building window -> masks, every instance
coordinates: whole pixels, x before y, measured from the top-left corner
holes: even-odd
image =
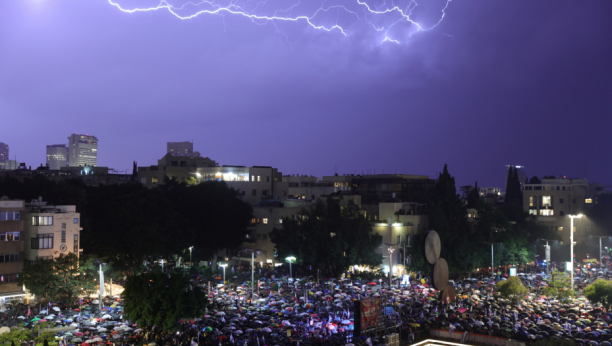
[[[551,196],[542,196],[542,207],[551,207],[552,205],[552,200]]]
[[[176,167],[178,166],[178,161],[172,161],[171,164],[171,166]]]
[[[559,203],[562,204],[563,204],[564,200],[565,199],[559,199]]]
[[[62,223],[62,229],[66,229],[66,223]]]
[[[263,218],[263,224],[268,224],[268,218]]]
[[[283,219],[282,218],[278,220],[280,221],[277,223],[282,224],[283,223]]]
[[[530,209],[529,211],[529,215],[537,215],[537,210],[533,209]]]
[[[37,256],[36,259],[37,261],[44,260],[53,260],[53,256]]]
[[[187,166],[187,162],[185,161],[181,161],[180,164],[181,167],[186,167]]]
[[[563,230],[563,226],[559,226],[558,229],[558,231],[562,232]]]
[[[256,196],[257,195],[257,191],[258,190],[254,189],[252,191],[252,196]]]
[[[7,274],[3,275],[0,275],[0,284],[16,283],[18,280],[19,274]]]
[[[79,247],[79,237],[78,235],[74,235],[74,253],[78,253]]]
[[[67,231],[63,230],[61,232],[61,243],[66,243],[66,232]]]
[[[574,226],[573,228],[573,232],[576,232],[577,230],[577,226]]]
[[[19,241],[20,239],[20,232],[4,232],[0,233],[0,241]]]
[[[576,198],[572,199],[572,203],[576,203],[576,199],[574,199]]]
[[[270,179],[269,178],[271,177],[267,176],[267,182],[270,182]]]
[[[529,207],[533,207],[534,205],[534,200],[533,196],[529,196]]]
[[[158,179],[157,177],[153,177],[151,181],[153,183],[151,184],[156,184],[158,183]]]
[[[268,254],[267,250],[263,250],[262,252],[263,256],[266,256],[266,258]]]
[[[79,219],[77,218],[73,218],[73,224],[78,224],[79,223]]]
[[[251,181],[254,182],[255,180],[255,176],[253,176],[255,175],[251,176]]]
[[[553,216],[554,212],[553,210],[549,209],[541,209],[540,211],[540,215],[543,216]]]
[[[20,211],[4,211],[0,212],[0,221],[7,221],[20,220]]]
[[[261,176],[257,176],[257,182],[260,182],[261,180]]]
[[[32,219],[32,225],[35,226],[49,226],[53,225],[53,217],[51,216],[37,216],[39,217],[33,216]]]
[[[564,216],[564,211],[560,211],[559,214],[560,216]]]
[[[32,238],[31,241],[31,248],[34,249],[52,249],[53,247],[53,234],[38,234],[37,238]]]
[[[12,253],[8,253],[0,254],[0,263],[4,263],[19,262],[20,260],[20,253],[18,252],[14,252]]]
[[[592,203],[592,199],[591,198],[587,198],[586,200],[585,198],[585,203],[590,204]]]

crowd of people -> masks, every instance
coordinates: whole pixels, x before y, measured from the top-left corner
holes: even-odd
[[[243,281],[251,272],[228,269],[230,279],[226,282],[195,277],[193,282],[206,290],[210,301],[205,315],[182,320],[173,332],[163,332],[158,326],[139,326],[123,319],[123,311],[121,297],[105,297],[101,311],[97,300],[85,300],[69,307],[60,303],[33,307],[18,305],[0,315],[0,323],[5,327],[13,327],[21,323],[31,326],[47,321],[55,327],[74,327],[54,333],[56,341],[61,345],[87,346],[100,344],[125,345],[236,346],[293,345],[373,345],[385,343],[384,335],[399,333],[403,342],[410,343],[420,340],[432,330],[442,330],[449,335],[459,333],[465,341],[472,335],[507,338],[527,343],[543,339],[568,339],[580,344],[611,346],[612,334],[609,328],[611,313],[588,302],[582,295],[582,289],[596,278],[585,276],[576,278],[577,296],[567,301],[560,301],[543,295],[541,289],[548,284],[546,272],[517,274],[530,293],[514,301],[503,298],[496,290],[496,281],[507,280],[507,275],[453,278],[449,283],[456,291],[456,302],[441,301],[439,292],[432,288],[427,278],[413,280],[408,283],[397,280],[390,285],[387,279],[368,280],[353,275],[338,279],[303,277],[294,280],[275,269],[256,269],[260,279],[253,292],[249,283]],[[374,322],[364,326],[360,322],[358,307],[364,301],[375,302],[378,314]],[[603,271],[600,276],[608,277]]]

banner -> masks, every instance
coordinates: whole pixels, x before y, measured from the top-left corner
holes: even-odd
[[[364,330],[373,327],[377,325],[380,314],[380,303],[379,299],[374,299],[370,298],[368,299],[363,299],[359,302],[361,302],[361,329]]]

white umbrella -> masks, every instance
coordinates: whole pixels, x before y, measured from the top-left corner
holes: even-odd
[[[104,319],[108,319],[112,318],[112,316],[108,314],[106,314],[101,317]]]
[[[25,317],[24,316],[21,316],[17,317],[17,319],[25,319]]]
[[[62,310],[58,307],[54,307],[52,308],[54,311],[58,311],[58,312]]]

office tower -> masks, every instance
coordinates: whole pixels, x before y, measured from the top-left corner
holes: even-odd
[[[68,147],[64,144],[57,144],[55,145],[47,145],[46,150],[46,162],[48,166],[51,170],[58,170],[62,167],[68,166]]]
[[[184,141],[186,142],[167,142],[167,153],[169,153],[173,155],[174,156],[185,156],[192,157],[193,155],[193,143],[188,141]]]
[[[89,166],[97,166],[97,162],[98,140],[95,136],[72,134],[69,138],[68,157],[69,167],[76,167],[88,165]]]
[[[0,162],[3,162],[9,160],[9,148],[8,144],[2,143],[0,141]]]

